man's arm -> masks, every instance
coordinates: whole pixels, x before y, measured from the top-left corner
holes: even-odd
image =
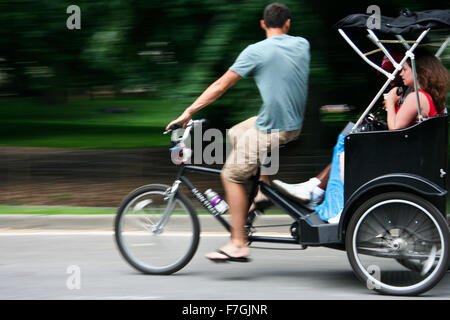
[[[171,126],[175,124],[183,123],[185,127],[191,118],[193,114],[210,104],[216,100],[239,80],[241,76],[232,70],[228,70],[217,80],[213,83],[196,99],[194,103],[185,110],[181,116],[171,122],[167,125],[166,130]]]

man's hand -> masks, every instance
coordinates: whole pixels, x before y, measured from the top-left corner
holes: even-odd
[[[172,121],[166,126],[166,130],[170,130],[168,129],[173,125],[179,124],[181,123],[183,124],[183,128],[187,128],[186,127],[188,123],[191,119],[192,118],[192,114],[186,109],[178,118]]]

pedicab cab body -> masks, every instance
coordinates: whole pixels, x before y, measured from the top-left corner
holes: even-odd
[[[259,235],[254,232],[258,214],[256,209],[250,212],[247,221],[248,240],[250,244],[261,242],[299,245],[303,249],[309,246],[321,246],[345,251],[355,274],[369,288],[382,293],[396,295],[417,295],[433,288],[445,275],[449,267],[450,238],[446,212],[447,180],[448,113],[425,119],[419,116],[419,121],[411,127],[399,130],[366,130],[380,127],[374,109],[385,91],[406,62],[410,58],[415,81],[415,92],[418,90],[414,51],[431,31],[444,31],[445,37],[435,53],[438,58],[450,41],[450,10],[433,10],[412,13],[406,10],[395,18],[381,16],[377,29],[367,28],[369,19],[374,17],[367,14],[356,14],[348,16],[336,24],[337,31],[365,62],[388,78],[345,138],[345,164],[344,205],[339,222],[334,224],[323,221],[316,212],[285,194],[275,187],[259,181],[259,174],[254,177],[249,198],[251,204],[258,188],[276,205],[293,218],[288,236]],[[231,226],[222,215],[185,175],[190,172],[220,175],[220,170],[186,164],[184,160],[179,163],[179,170],[173,186],[155,184],[145,185],[133,191],[121,203],[115,221],[115,238],[121,254],[136,269],[147,274],[171,274],[181,269],[192,259],[198,247],[200,235],[200,223],[195,208],[179,187],[182,183],[202,205],[230,232]],[[191,120],[180,137],[172,127],[166,133],[172,132],[173,152],[182,150],[185,161],[193,153],[185,143],[193,127],[203,124],[201,120]],[[347,34],[350,29],[365,32],[378,49],[363,54]],[[382,52],[395,67],[393,72],[388,72],[370,60],[369,55]],[[400,62],[395,61],[385,45],[405,46],[405,56]],[[375,33],[380,33],[390,39],[380,40]],[[418,98],[418,115],[422,115]],[[415,36],[413,40],[405,40],[405,37]]]
[[[449,264],[449,230],[446,211],[447,183],[448,118],[446,111],[441,115],[424,119],[420,116],[419,121],[411,127],[399,130],[381,130],[371,131],[366,128],[379,128],[373,109],[390,83],[401,70],[407,59],[411,59],[416,91],[418,91],[414,55],[414,51],[423,41],[429,32],[443,30],[445,35],[444,42],[439,44],[436,56],[440,56],[449,42],[450,10],[432,10],[413,13],[405,9],[398,18],[382,17],[378,29],[367,28],[371,16],[367,14],[356,14],[348,16],[336,24],[339,33],[364,61],[387,77],[386,82],[345,138],[345,164],[344,207],[338,224],[331,224],[321,221],[316,214],[306,214],[299,204],[278,198],[279,193],[265,185],[265,193],[279,200],[277,204],[291,211],[294,217],[301,211],[301,216],[295,229],[300,245],[325,246],[346,250],[351,265],[358,278],[370,288],[383,293],[395,295],[415,295],[431,289],[447,272]],[[369,38],[379,49],[363,54],[347,34],[348,30],[366,31]],[[370,60],[368,56],[378,52],[384,53],[395,68],[391,74]],[[398,64],[392,57],[386,45],[404,45],[406,55]],[[375,33],[380,33],[390,39],[381,41]],[[421,115],[420,102],[417,95],[418,115]],[[412,41],[403,37],[419,35]]]

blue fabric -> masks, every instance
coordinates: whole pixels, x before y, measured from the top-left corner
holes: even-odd
[[[320,205],[313,207],[319,216],[322,220],[327,221],[332,218],[338,215],[342,210],[344,206],[344,184],[341,177],[340,162],[340,156],[343,151],[344,153],[344,144],[346,135],[342,134],[339,134],[336,145],[333,150],[333,155],[330,174],[325,194],[324,201]]]

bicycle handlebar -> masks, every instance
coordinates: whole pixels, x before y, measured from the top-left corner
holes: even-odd
[[[188,123],[186,129],[199,125],[202,125],[207,123],[208,122],[207,119],[192,120],[192,118]],[[175,125],[170,126],[168,130],[164,131],[163,134],[167,134],[179,128],[181,128],[181,125],[177,124],[173,124]]]
[[[176,124],[171,126],[170,125],[169,129],[163,132],[164,135],[170,133],[175,130],[179,128],[180,128],[182,127],[178,124]]]

